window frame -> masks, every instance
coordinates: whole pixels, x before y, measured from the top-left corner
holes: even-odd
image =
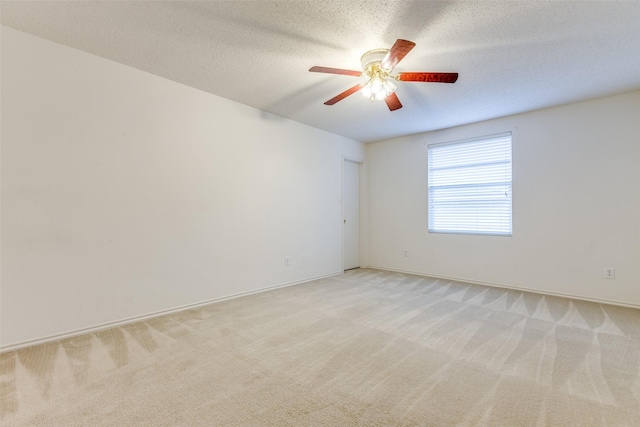
[[[513,136],[511,131],[500,133],[451,141],[427,144],[427,212],[428,232],[436,234],[452,234],[513,237]],[[461,188],[482,190],[486,192],[489,188],[494,186],[508,191],[508,214],[499,211],[492,216],[486,218],[497,219],[494,223],[498,226],[495,230],[487,228],[486,223],[484,230],[479,227],[467,229],[436,227],[437,219],[433,217],[437,211],[434,205],[434,192],[445,187],[458,187],[459,192],[457,202],[458,214],[463,213],[464,202]],[[489,161],[476,163],[462,164],[444,167],[440,166],[441,171],[447,169],[452,171],[469,169],[473,167],[485,167],[491,164],[505,163],[505,181],[489,181],[493,175],[487,173],[485,182],[472,182],[453,185],[431,186],[432,181],[438,180],[442,181],[444,174],[442,173],[437,177],[432,176],[435,172],[432,163],[434,155],[433,151],[439,147],[461,146],[466,144],[481,143],[489,143],[493,140],[502,140],[503,144],[508,138],[508,155],[501,156],[501,160],[494,159]],[[501,204],[494,194],[493,198],[484,195],[485,200],[474,200],[475,208],[488,208],[493,204]],[[508,227],[500,227],[503,217],[508,219]],[[471,195],[480,195],[480,193],[467,193],[467,197]],[[448,194],[454,198],[456,190]],[[442,209],[442,200],[437,208]],[[474,222],[468,220],[468,225]]]

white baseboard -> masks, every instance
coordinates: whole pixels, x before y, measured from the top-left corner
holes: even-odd
[[[272,286],[222,297],[207,300],[145,314],[89,327],[43,337],[7,345],[0,346],[0,353],[3,353],[37,345],[69,338],[85,334],[97,332],[108,329],[177,312],[237,298],[281,288],[298,285],[312,281],[341,274],[344,272],[342,271],[322,275],[308,278],[293,282],[289,282]]]
[[[562,297],[604,304],[640,309],[640,305],[619,301],[594,298],[577,295],[535,289],[519,286],[504,284],[478,281],[464,278],[441,276],[429,274],[422,272],[389,268],[379,266],[369,265],[366,268],[410,274],[420,276],[468,283],[509,289],[529,292],[538,294]]]
[[[169,314],[220,302],[285,287],[293,286],[328,277],[343,274],[343,270],[332,273],[308,278],[298,281],[285,283],[255,290],[212,299],[145,314],[89,327],[12,344],[0,347],[0,353],[7,352],[85,334],[97,332],[108,329]],[[416,271],[397,269],[367,264],[366,268],[409,274],[426,277],[462,282],[529,292],[540,294],[570,298],[592,302],[640,309],[639,305],[613,300],[599,299],[570,294],[546,291],[519,286],[472,280],[464,278],[433,275]]]

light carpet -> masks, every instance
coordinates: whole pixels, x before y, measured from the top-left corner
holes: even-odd
[[[225,301],[112,329],[1,354],[1,424],[9,426],[507,426],[640,426],[640,310],[363,268],[329,278]]]

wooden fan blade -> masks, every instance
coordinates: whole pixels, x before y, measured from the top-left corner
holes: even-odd
[[[415,48],[415,43],[407,40],[398,39],[394,44],[387,55],[381,63],[381,68],[388,70],[392,70],[409,52],[414,46]]]
[[[315,66],[309,69],[310,72],[314,72],[334,74],[348,75],[355,76],[361,76],[363,73],[360,71],[349,70],[333,68],[325,67]]]
[[[333,105],[338,102],[350,95],[360,90],[363,86],[362,84],[358,84],[343,92],[333,98],[329,100],[324,103],[326,105]]]
[[[450,83],[455,83],[458,78],[458,73],[450,73],[428,72],[404,72],[398,74],[397,79],[401,81],[427,82]]]
[[[399,100],[395,92],[385,98],[385,101],[390,111],[393,111],[402,108],[402,105]]]

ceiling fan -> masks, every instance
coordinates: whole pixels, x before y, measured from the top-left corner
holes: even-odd
[[[390,80],[403,81],[449,83],[455,83],[458,77],[458,73],[429,72],[402,72],[392,75],[391,73],[397,64],[415,47],[415,43],[407,40],[398,39],[390,49],[376,49],[366,52],[361,58],[362,71],[349,70],[316,66],[309,69],[310,72],[315,72],[346,75],[369,78],[367,82],[356,85],[325,102],[324,105],[332,105],[352,94],[359,91],[372,101],[384,99],[391,112],[403,107],[395,93],[396,85]]]

